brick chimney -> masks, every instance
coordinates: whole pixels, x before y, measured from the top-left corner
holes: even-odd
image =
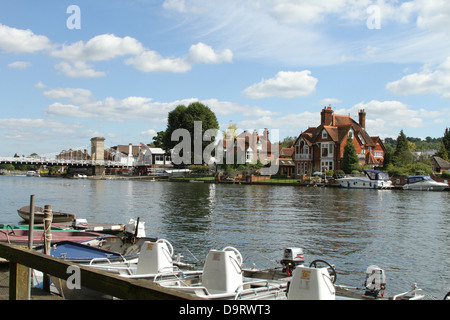
[[[327,107],[324,107],[324,108],[321,113],[321,124],[329,126],[329,125],[333,125],[333,112],[331,108],[331,106]]]
[[[365,118],[366,114],[364,109],[361,109],[359,112],[359,124],[364,130],[365,128]]]

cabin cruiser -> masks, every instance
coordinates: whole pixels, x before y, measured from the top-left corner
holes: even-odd
[[[409,176],[407,180],[407,182],[403,187],[404,190],[408,190],[429,191],[441,191],[447,188],[449,188],[449,185],[445,183],[438,182],[434,180],[429,176],[425,175],[417,175],[415,176]]]
[[[348,177],[337,179],[340,187],[347,188],[370,189],[387,189],[392,187],[392,183],[389,177],[389,174],[385,172],[374,170],[364,170],[361,176],[352,177]]]

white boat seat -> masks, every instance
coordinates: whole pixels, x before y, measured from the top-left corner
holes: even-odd
[[[147,241],[142,244],[137,266],[136,274],[155,274],[163,272],[173,272],[173,262],[172,260],[173,250],[168,248],[172,246],[165,240],[161,239],[155,242]]]
[[[211,293],[232,293],[239,289],[243,284],[243,276],[240,264],[234,251],[227,251],[211,250],[208,254],[204,265],[202,285]]]

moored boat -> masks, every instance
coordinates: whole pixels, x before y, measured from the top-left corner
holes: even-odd
[[[51,234],[53,242],[68,241],[73,241],[77,242],[81,241],[85,241],[104,236],[104,235],[100,233],[79,231],[71,230],[73,231],[59,230],[52,230]],[[11,229],[7,228],[6,230],[0,230],[0,241],[15,244],[24,245],[28,244],[29,233],[29,229]],[[44,244],[44,230],[37,230],[33,229],[33,244],[36,246]]]
[[[415,176],[409,176],[406,183],[403,187],[404,190],[430,191],[441,191],[447,188],[449,188],[449,185],[445,183],[438,182],[432,179],[430,176],[426,175],[417,175]]]
[[[77,218],[75,214],[73,214],[53,211],[52,214],[52,223],[68,222],[72,221]],[[34,223],[43,223],[44,217],[44,211],[43,207],[35,206],[34,213]],[[25,206],[17,210],[20,217],[26,221],[29,222],[30,218],[30,206]]]
[[[392,183],[389,177],[388,173],[376,170],[364,170],[362,175],[353,177],[348,177],[337,179],[340,187],[345,188],[368,189],[388,189],[392,187]]]

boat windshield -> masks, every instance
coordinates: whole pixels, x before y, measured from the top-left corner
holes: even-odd
[[[388,180],[389,178],[389,174],[385,172],[375,171],[366,170],[365,172],[370,179],[373,180],[379,180],[377,179]]]

